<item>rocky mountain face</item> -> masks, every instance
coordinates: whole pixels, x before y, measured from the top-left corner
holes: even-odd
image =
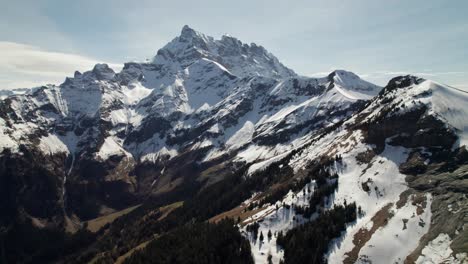
[[[0,90],[0,99],[5,99],[6,97],[18,94],[24,94],[29,93],[33,91],[33,89],[25,88],[18,88],[14,89]]]
[[[12,236],[18,222],[30,223],[35,230],[55,229],[80,234],[93,219],[114,215],[136,205],[140,207],[102,228],[78,248],[58,257],[62,261],[113,261],[154,240],[158,234],[164,234],[188,222],[216,222],[225,217],[235,219],[242,234],[249,242],[255,263],[278,263],[281,259],[292,264],[291,237],[298,228],[332,219],[337,206],[346,206],[353,202],[360,211],[352,217],[347,212],[342,232],[325,245],[317,260],[333,263],[376,263],[383,258],[395,263],[462,262],[467,258],[466,223],[468,182],[466,178],[468,130],[468,93],[411,75],[394,78],[383,88],[367,82],[350,72],[337,70],[322,78],[310,78],[297,75],[261,46],[245,44],[229,35],[216,40],[185,26],[180,35],[158,51],[151,63],[126,63],[121,71],[116,73],[105,64],[98,64],[91,71],[75,74],[60,85],[43,86],[23,94],[9,95],[0,102],[0,200],[2,237]],[[180,208],[163,207],[184,200]],[[259,241],[258,232],[270,238]]]

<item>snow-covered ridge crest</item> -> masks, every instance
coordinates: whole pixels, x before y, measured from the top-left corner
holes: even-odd
[[[382,87],[376,85],[363,80],[357,75],[351,72],[343,70],[336,70],[327,76],[335,89],[344,96],[352,100],[370,100],[379,93]]]
[[[384,98],[397,98],[398,102],[395,105],[395,110],[394,115],[403,114],[414,109],[419,108],[423,106],[427,108],[426,114],[434,116],[444,122],[445,124],[453,129],[459,138],[457,146],[463,145],[468,146],[468,93],[464,91],[431,80],[427,80],[413,76],[409,76],[397,77],[391,80],[387,86],[382,92],[381,96]]]

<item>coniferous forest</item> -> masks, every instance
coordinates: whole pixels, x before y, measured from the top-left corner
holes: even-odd
[[[253,263],[253,259],[251,255],[250,245],[246,239],[242,237],[237,228],[232,220],[223,220],[216,224],[204,223],[188,224],[164,235],[149,243],[145,249],[132,255],[125,263],[130,264],[150,263],[173,264],[196,263],[211,263],[215,264],[220,263],[244,263],[246,264]]]
[[[356,220],[356,203],[342,205],[337,205],[332,209],[325,211],[315,220],[304,224],[290,230],[285,234],[279,233],[276,243],[284,249],[284,263],[288,264],[299,263],[309,263],[313,264],[326,263],[324,255],[327,251],[332,240],[339,237],[346,228],[346,224]]]

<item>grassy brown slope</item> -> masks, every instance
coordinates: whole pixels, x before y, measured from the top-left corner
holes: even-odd
[[[84,222],[87,224],[87,229],[92,232],[96,232],[105,225],[109,223],[112,223],[117,218],[129,213],[140,206],[141,205],[135,205],[137,206],[130,207],[123,210],[119,211],[103,216]]]

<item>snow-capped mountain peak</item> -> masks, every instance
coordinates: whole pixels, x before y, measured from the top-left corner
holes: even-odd
[[[369,100],[375,96],[381,91],[382,87],[373,84],[361,79],[360,77],[353,73],[348,71],[342,70],[335,70],[327,76],[329,80],[335,89],[348,99],[355,100]]]
[[[107,64],[96,64],[93,69],[92,72],[96,76],[98,80],[108,80],[112,79],[115,75],[115,74],[114,70],[110,68]]]
[[[397,77],[392,79],[379,96],[378,102],[389,102],[392,100],[394,102],[386,107],[392,107],[393,115],[399,115],[420,109],[424,109],[426,115],[431,115],[439,119],[454,130],[459,138],[458,145],[468,145],[468,111],[466,106],[468,105],[468,93],[464,91],[430,80],[427,80],[411,75]],[[396,98],[399,100],[392,99]]]
[[[199,41],[203,41],[206,43],[207,43],[213,40],[213,38],[206,35],[193,29],[187,25],[184,25],[182,29],[179,38],[179,40],[188,42],[192,42],[193,46],[194,45],[198,44],[195,42]]]
[[[412,87],[412,85],[416,85],[421,83],[426,80],[425,79],[412,75],[407,75],[403,76],[398,76],[391,79],[385,88],[380,92],[382,93],[386,93],[395,90],[395,89]]]
[[[222,65],[235,75],[240,77],[251,76],[260,76],[276,78],[278,79],[296,76],[295,72],[280,63],[278,59],[264,48],[253,43],[248,45],[233,37],[225,35],[218,41],[213,38],[196,31],[188,26],[184,26],[180,35],[174,39],[161,49],[157,53],[153,60],[154,64],[167,67],[174,70],[182,70],[198,60],[205,58],[216,62]]]

